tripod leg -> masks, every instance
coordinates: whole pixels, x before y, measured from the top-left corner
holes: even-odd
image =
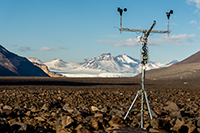
[[[144,114],[144,91],[142,91],[142,95],[141,93],[142,97],[141,102],[141,128],[144,128],[143,124]]]
[[[126,114],[124,118],[124,120],[125,120],[129,113],[136,100],[138,96],[141,92],[142,91],[138,91],[136,95],[134,100],[129,108],[129,109]]]
[[[150,119],[151,121],[153,119],[150,107],[148,100],[147,94],[146,91],[144,91],[146,102],[149,113]]]
[[[145,90],[147,91],[158,96],[160,96],[160,97],[165,99],[166,100],[170,100],[168,98],[164,97],[163,96],[153,92],[149,90]]]

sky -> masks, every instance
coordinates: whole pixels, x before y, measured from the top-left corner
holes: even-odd
[[[180,61],[199,51],[200,45],[200,0],[145,0],[72,0],[0,0],[0,44],[10,51],[18,55],[28,58],[32,57],[37,58],[44,62],[50,61],[56,58],[60,58],[67,62],[81,62],[83,59],[96,57],[104,53],[109,52],[114,56],[122,54],[126,54],[136,59],[140,59],[141,44],[136,41],[136,36],[142,36],[142,33],[128,32],[125,31],[120,34],[118,28],[120,24],[120,16],[117,8],[127,8],[127,12],[123,12],[122,19],[122,28],[139,29],[149,29],[155,20],[156,24],[152,30],[167,30],[167,18],[166,13],[173,9],[173,13],[170,17],[170,25],[169,27],[171,32],[169,35],[165,34],[152,33],[149,35],[147,44],[149,53],[149,60],[164,63],[173,59]]]

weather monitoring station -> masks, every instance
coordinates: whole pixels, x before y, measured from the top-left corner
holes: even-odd
[[[149,114],[150,120],[152,120],[153,119],[150,107],[148,100],[147,93],[145,92],[149,90],[145,89],[145,69],[146,69],[145,65],[147,64],[148,60],[148,53],[147,40],[150,33],[167,33],[169,37],[170,30],[169,29],[169,23],[170,15],[173,14],[173,10],[171,10],[168,12],[166,12],[166,13],[168,20],[167,31],[153,30],[152,30],[156,23],[156,21],[154,21],[152,25],[149,29],[149,30],[140,29],[136,29],[122,28],[122,14],[127,11],[127,8],[121,9],[119,6],[117,10],[120,14],[120,25],[119,30],[121,34],[122,31],[139,32],[143,33],[143,37],[139,37],[139,40],[142,44],[141,58],[142,70],[142,79],[141,77],[142,83],[142,87],[137,93],[135,96],[135,97],[124,118],[125,121],[127,117],[135,102],[137,98],[140,94],[140,92],[142,96],[141,101],[141,128],[144,128],[144,98],[145,98]],[[153,93],[150,91],[149,91],[149,92]],[[154,92],[153,94],[155,94]]]

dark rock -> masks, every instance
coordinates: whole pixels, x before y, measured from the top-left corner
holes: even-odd
[[[158,116],[154,110],[152,108],[151,110],[152,116],[155,118],[159,117]]]
[[[39,121],[44,121],[46,120],[41,117],[35,117],[33,118]]]
[[[57,121],[54,126],[55,126],[55,129],[57,133],[61,128],[62,130],[63,124],[62,126],[62,121],[60,119],[58,120]]]
[[[115,115],[118,116],[126,114],[124,113],[126,112],[121,110],[115,109],[111,112],[111,115]]]
[[[168,130],[170,129],[170,125],[169,121],[161,119],[152,119],[150,123],[151,123],[151,126],[157,129],[161,129]]]
[[[87,128],[83,127],[81,128],[76,132],[79,133],[93,133]]]
[[[8,105],[5,105],[3,108],[3,109],[8,110],[12,110],[12,107]]]
[[[176,111],[180,109],[179,108],[176,103],[169,101],[168,104],[172,110]]]
[[[151,128],[150,127],[149,132],[154,133],[169,133],[165,130],[158,129],[152,128]]]
[[[9,115],[12,113],[12,110],[6,109],[2,109],[1,112],[2,114]]]
[[[49,111],[50,105],[50,103],[45,103],[41,108],[41,110]]]
[[[113,118],[109,121],[109,125],[112,127],[124,127],[127,125],[125,125],[123,120],[121,120],[123,119],[119,117],[115,117]]]
[[[193,132],[196,128],[197,127],[193,124],[186,124],[184,125],[188,127],[188,133],[193,133]]]
[[[108,112],[108,108],[106,107],[103,108],[99,111],[106,113]]]
[[[196,120],[196,126],[200,128],[200,120]]]
[[[2,119],[0,119],[0,132],[4,133],[5,132],[11,132],[11,128],[8,122]]]
[[[67,111],[66,108],[70,107],[69,104],[66,103],[62,108],[63,110]]]
[[[97,113],[96,114],[95,112],[94,117],[98,119],[102,119],[103,118],[103,114],[99,112]]]
[[[99,111],[99,109],[95,106],[91,106],[91,111],[96,112],[94,111]]]
[[[173,130],[178,131],[180,128],[181,130],[181,128],[185,123],[182,119],[178,118],[180,119],[177,119],[173,128]]]
[[[196,126],[192,124],[185,124],[181,126],[178,130],[178,132],[183,133],[193,133],[193,132],[196,128]]]
[[[179,111],[172,111],[170,114],[171,117],[182,118],[181,112]]]
[[[28,125],[26,123],[16,122],[16,121],[12,123],[11,126],[14,131],[27,131],[27,129]]]
[[[146,130],[141,128],[129,127],[121,127],[118,129],[111,129],[106,132],[111,133],[150,133],[150,132]]]
[[[83,125],[81,124],[80,124],[74,129],[77,131],[81,129],[82,127],[83,129]]]
[[[56,133],[56,131],[48,128],[39,128],[41,129],[37,129],[36,132],[41,133]]]
[[[66,112],[73,113],[74,111],[74,109],[70,107],[63,106],[63,110],[68,111]]]
[[[64,127],[68,126],[74,122],[74,120],[69,116],[64,116],[60,119],[62,119],[62,126]]]
[[[58,133],[72,133],[72,130],[68,128],[64,128],[66,129],[61,129],[55,132]]]
[[[99,122],[97,121],[93,121],[91,124],[92,127],[96,130],[100,129],[99,128]]]

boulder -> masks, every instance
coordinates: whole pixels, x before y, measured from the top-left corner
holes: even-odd
[[[170,108],[171,109],[175,111],[179,110],[179,108],[177,104],[171,101],[167,102],[167,103]]]
[[[74,120],[69,116],[64,116],[60,119],[62,119],[62,126],[64,127],[68,126],[74,122]]]
[[[100,110],[95,106],[91,106],[91,111],[95,112]]]
[[[109,125],[112,127],[125,127],[126,125],[124,123],[123,119],[119,117],[115,117],[113,118],[109,121]]]

